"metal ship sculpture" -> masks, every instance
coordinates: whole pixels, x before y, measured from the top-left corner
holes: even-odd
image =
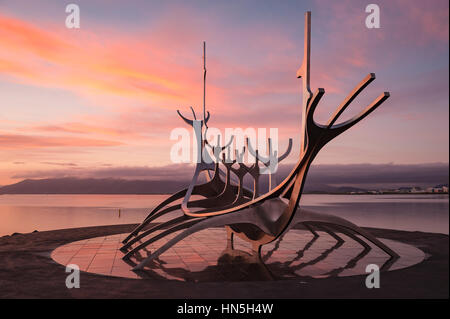
[[[179,116],[189,125],[193,127],[201,146],[200,153],[208,157],[207,147],[211,150],[214,160],[200,156],[201,160],[196,166],[193,178],[188,187],[175,193],[155,207],[140,225],[133,230],[124,240],[121,250],[127,253],[123,258],[127,260],[145,250],[150,244],[154,244],[172,234],[176,234],[172,239],[164,241],[155,251],[151,252],[135,266],[133,270],[141,270],[153,260],[189,235],[211,227],[226,227],[228,246],[232,249],[234,236],[238,236],[251,244],[255,254],[260,256],[262,246],[278,239],[293,227],[300,224],[315,236],[319,236],[316,230],[321,229],[341,241],[340,233],[359,243],[366,249],[370,249],[369,242],[380,248],[390,256],[391,265],[398,257],[395,252],[367,231],[340,217],[318,213],[304,209],[299,206],[309,167],[321,149],[329,142],[356,124],[371,113],[389,97],[389,92],[382,93],[358,115],[344,122],[336,123],[343,112],[352,102],[375,78],[375,73],[370,73],[360,82],[337,108],[326,124],[322,124],[314,122],[314,113],[325,92],[324,88],[319,88],[313,94],[310,88],[310,54],[311,12],[306,12],[305,17],[305,41],[302,65],[297,72],[297,77],[302,79],[302,136],[299,159],[289,174],[282,182],[275,186],[270,178],[269,192],[259,194],[259,180],[262,168],[267,168],[272,158],[279,162],[288,156],[292,148],[292,139],[289,139],[288,149],[280,157],[273,151],[270,138],[268,142],[268,157],[263,157],[255,150],[247,138],[247,150],[257,159],[251,165],[229,160],[225,155],[232,141],[223,146],[210,144],[205,137],[210,114],[205,111],[205,93],[203,97],[203,118],[198,120],[192,108],[193,119],[186,118],[178,111]],[[164,222],[157,222],[160,218],[172,212],[179,212],[179,215]],[[244,186],[244,178],[248,174],[254,182],[252,189]],[[206,174],[206,183],[198,183],[199,174]],[[192,195],[199,195],[201,199],[191,200]],[[204,65],[204,86],[206,75],[206,69]],[[237,156],[242,156],[246,148]]]

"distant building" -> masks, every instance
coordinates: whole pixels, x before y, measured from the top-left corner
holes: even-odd
[[[411,192],[413,188],[411,187],[400,187],[399,189],[398,187],[398,192],[401,193],[409,193]]]
[[[425,190],[420,187],[413,187],[410,192],[413,193],[425,193]]]
[[[448,185],[436,185],[438,186],[431,187],[427,189],[427,192],[434,193],[448,193]]]

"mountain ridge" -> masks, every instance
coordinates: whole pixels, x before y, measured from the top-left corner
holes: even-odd
[[[188,186],[189,181],[145,180],[133,180],[114,178],[87,178],[66,177],[62,178],[40,179],[26,179],[17,183],[0,187],[0,194],[165,194],[172,193]],[[345,193],[353,191],[367,191],[365,189],[354,187],[335,187],[327,185],[320,185],[308,186],[305,187],[305,192],[314,193]],[[262,187],[267,187],[264,182]]]

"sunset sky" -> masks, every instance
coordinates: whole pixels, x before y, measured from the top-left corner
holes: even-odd
[[[288,160],[295,161],[298,154],[301,117],[301,80],[295,77],[303,56],[304,11],[312,11],[311,89],[325,88],[325,94],[318,108],[316,121],[323,123],[350,91],[370,72],[376,73],[376,79],[342,116],[344,120],[357,113],[382,92],[389,91],[392,96],[368,118],[326,146],[314,163],[319,164],[393,163],[408,164],[448,162],[449,152],[449,84],[448,1],[377,1],[381,11],[381,29],[369,29],[365,27],[367,1],[75,1],[81,9],[81,29],[66,29],[65,1],[0,1],[0,186],[26,179],[68,176],[105,176],[105,172],[122,172],[124,178],[145,177],[146,172],[170,164],[169,151],[174,142],[169,140],[171,129],[185,126],[176,113],[177,109],[188,115],[191,105],[201,114],[202,92],[202,40],[207,42],[207,107],[212,113],[209,125],[222,129],[229,127],[278,128],[281,142],[294,137],[294,151]]]

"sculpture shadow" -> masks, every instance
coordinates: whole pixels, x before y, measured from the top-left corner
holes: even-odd
[[[363,247],[361,251],[352,251],[353,255],[345,254],[345,259],[342,255],[338,262],[331,261],[330,254],[335,253],[339,254],[339,250],[343,248],[345,240],[334,232],[328,233],[335,241],[326,241],[327,245],[321,244],[319,248],[315,247],[319,240],[319,236],[314,236],[307,240],[302,248],[295,252],[294,256],[287,257],[283,262],[273,258],[279,251],[283,252],[283,242],[286,234],[278,239],[272,248],[261,256],[250,249],[246,251],[242,249],[235,249],[230,241],[214,263],[205,263],[205,267],[199,270],[190,270],[188,266],[184,267],[172,267],[171,263],[159,258],[154,259],[143,269],[133,270],[141,279],[162,280],[171,280],[189,282],[222,282],[265,281],[284,280],[296,278],[306,279],[315,277],[326,278],[339,276],[346,270],[354,269],[363,258],[369,255],[371,247]],[[305,268],[314,269],[322,261],[333,267],[323,271],[318,276],[303,274]],[[146,250],[145,254],[139,253],[134,258],[125,260],[133,268],[150,255],[152,251]],[[391,265],[388,258],[380,269],[386,269],[385,264]],[[309,259],[308,253],[318,255]]]

